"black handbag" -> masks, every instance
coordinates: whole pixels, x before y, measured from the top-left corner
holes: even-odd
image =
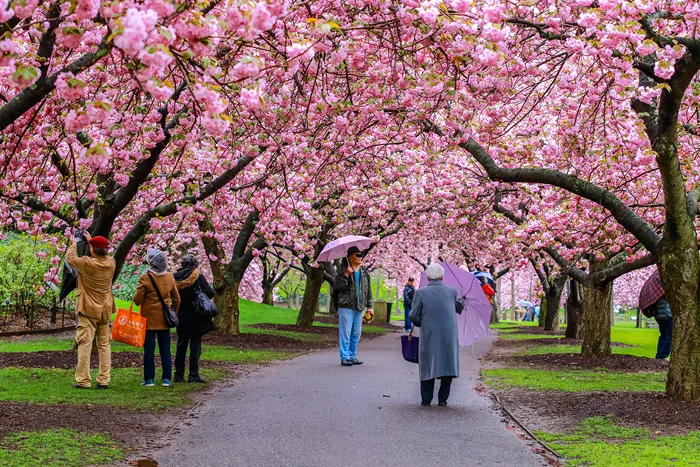
[[[216,317],[219,313],[218,309],[211,299],[204,293],[197,282],[195,289],[195,293],[194,308],[195,314],[201,317],[208,318],[212,318]]]
[[[153,278],[149,272],[147,274],[150,280],[161,303],[165,319],[166,324],[169,328],[173,328],[179,326],[179,320],[176,312],[172,308],[171,306],[167,305],[162,297],[158,288]]]

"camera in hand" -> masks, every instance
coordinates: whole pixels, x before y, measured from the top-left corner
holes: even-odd
[[[86,232],[82,229],[76,229],[74,235],[74,236],[76,239],[76,241],[86,241],[85,236],[84,232]]]

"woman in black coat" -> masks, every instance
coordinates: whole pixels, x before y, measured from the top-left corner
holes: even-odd
[[[198,287],[211,299],[214,297],[214,291],[197,267],[199,261],[192,255],[185,255],[182,259],[180,268],[174,275],[181,302],[178,311],[179,324],[176,329],[178,337],[175,364],[174,382],[184,382],[185,361],[188,344],[190,348],[190,361],[188,382],[203,383],[207,382],[199,376],[199,360],[202,349],[202,336],[216,329],[211,318],[196,314],[194,306]]]

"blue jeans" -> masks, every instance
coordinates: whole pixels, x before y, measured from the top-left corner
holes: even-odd
[[[405,306],[404,308],[405,320],[405,330],[408,331],[412,329],[412,323],[410,319],[410,314],[412,310],[413,309],[409,306]]]
[[[673,319],[662,320],[656,319],[659,327],[660,332],[660,336],[658,340],[656,359],[665,359],[670,355],[671,351],[671,347],[673,324]]]
[[[170,330],[147,330],[144,346],[144,381],[155,380],[155,363],[154,358],[156,341],[157,340],[163,368],[162,379],[171,379],[172,369],[172,364],[170,344]]]
[[[340,355],[341,361],[346,360],[353,361],[357,356],[357,346],[360,340],[361,334],[363,313],[359,311],[346,308],[338,308],[339,324],[339,339]]]

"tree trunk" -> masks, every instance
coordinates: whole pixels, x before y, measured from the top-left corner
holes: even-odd
[[[236,281],[232,283],[228,283],[222,288],[217,288],[214,300],[220,312],[216,320],[216,326],[218,331],[228,334],[237,335],[240,333],[239,326],[239,291],[240,281]]]
[[[569,293],[566,304],[567,321],[567,325],[565,333],[565,338],[579,339],[582,326],[578,326],[581,322],[582,306],[580,294],[580,284],[576,281],[570,278],[569,285]]]
[[[669,301],[674,318],[671,359],[666,388],[667,395],[677,400],[694,401],[700,400],[700,306],[698,302],[698,283],[700,279],[700,267],[694,230],[679,229],[673,233],[667,224],[661,246],[661,254],[659,260],[659,271],[666,297]]]
[[[563,289],[566,283],[567,276],[556,276],[550,280],[549,290],[545,294],[547,301],[547,310],[545,320],[545,325],[544,329],[548,331],[558,331],[560,326],[559,323],[559,311]]]
[[[268,305],[274,305],[273,294],[273,287],[270,286],[264,283],[263,288],[262,303]]]
[[[319,309],[320,295],[320,291],[324,281],[323,269],[320,267],[318,268],[308,268],[304,295],[297,319],[296,325],[302,327],[311,327],[316,313]]]
[[[583,340],[582,353],[583,357],[603,357],[611,355],[611,321],[610,304],[612,297],[612,290],[611,283],[601,287],[596,286],[584,287],[584,296],[583,307],[584,311],[583,316],[584,325],[581,334]]]
[[[490,320],[490,324],[499,323],[498,310],[496,303],[496,302],[495,298],[491,303],[492,311]]]
[[[538,320],[538,327],[540,327],[544,328],[546,319],[547,311],[547,297],[548,296],[544,295],[540,303],[540,314]]]
[[[511,303],[512,309],[513,321],[517,321],[516,309],[515,296],[515,283],[514,274],[513,276],[512,274],[510,283],[511,287]]]

